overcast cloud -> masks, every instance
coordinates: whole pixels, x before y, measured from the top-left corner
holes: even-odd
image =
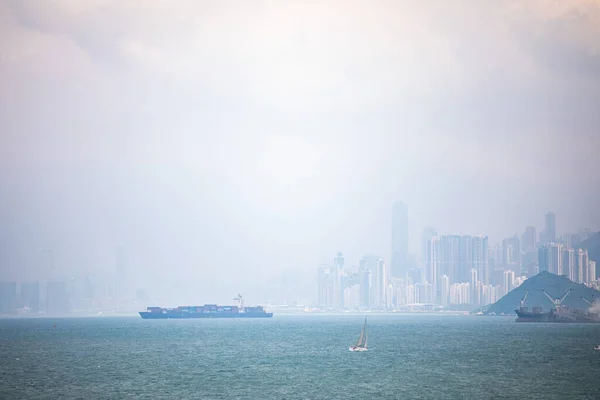
[[[524,1],[128,1],[66,1],[5,1],[0,4],[0,261],[2,279],[30,279],[42,276],[39,249],[54,249],[59,274],[98,273],[113,268],[115,247],[124,244],[134,284],[179,301],[225,301],[241,290],[250,301],[281,300],[283,293],[264,288],[282,282],[287,296],[313,295],[312,279],[319,264],[329,262],[339,249],[351,265],[368,251],[390,258],[391,203],[401,199],[409,205],[411,251],[418,254],[421,229],[431,225],[441,233],[488,234],[492,243],[534,224],[541,230],[545,211],[556,211],[558,234],[584,227],[600,230],[598,159],[600,137],[600,0]]]

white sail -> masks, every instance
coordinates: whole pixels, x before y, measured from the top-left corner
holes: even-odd
[[[365,337],[366,323],[366,319],[365,317],[365,322],[363,328],[362,328],[360,336],[356,344],[356,347],[362,347],[363,345],[363,341]]]
[[[349,349],[352,351],[365,351],[367,348],[367,342],[368,338],[367,336],[366,325],[367,319],[365,316],[365,319],[363,327],[359,338],[356,344]]]

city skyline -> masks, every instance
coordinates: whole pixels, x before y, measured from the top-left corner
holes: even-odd
[[[371,3],[367,14],[361,2],[247,2],[231,7],[225,4],[155,2],[148,4],[46,2],[42,5],[9,0],[0,3],[0,274],[2,280],[35,280],[46,272],[39,251],[53,250],[55,274],[102,276],[113,270],[116,246],[127,247],[129,274],[149,292],[184,302],[199,298],[225,302],[236,292],[255,293],[247,301],[262,302],[265,297],[299,296],[313,287],[314,268],[339,249],[347,260],[360,260],[365,252],[381,255],[390,269],[390,207],[398,198],[408,205],[408,248],[418,261],[423,229],[431,226],[440,234],[486,235],[492,244],[522,232],[524,224],[544,230],[546,211],[556,212],[556,235],[586,226],[595,231],[600,230],[600,185],[597,174],[599,82],[597,78],[596,7],[582,7],[580,1],[467,3],[388,1]]]
[[[530,225],[524,226],[523,232],[503,239],[500,243],[491,246],[486,235],[438,234],[432,226],[425,228],[421,236],[421,256],[416,265],[410,266],[408,262],[406,241],[408,206],[401,201],[395,201],[391,210],[391,268],[386,268],[386,260],[376,255],[365,255],[356,266],[344,268],[343,253],[338,252],[333,265],[320,265],[317,281],[317,307],[325,309],[350,309],[395,310],[420,304],[428,304],[434,307],[486,306],[493,303],[520,285],[527,279],[543,271],[566,276],[575,283],[582,283],[597,288],[599,283],[595,260],[589,260],[588,251],[577,246],[591,234],[589,229],[579,229],[577,233],[566,233],[558,238],[556,232],[556,214],[551,211],[545,213],[543,229],[538,236],[536,227]]]
[[[471,288],[464,287],[469,299],[483,296],[480,289],[474,292],[473,285],[479,281],[488,287],[492,282],[493,266],[498,265],[508,265],[517,263],[521,271],[514,270],[510,281],[520,281],[528,274],[527,268],[536,268],[536,272],[543,270],[566,275],[575,282],[588,282],[588,277],[596,276],[595,264],[591,259],[589,265],[586,250],[584,263],[580,261],[582,256],[572,252],[571,243],[582,241],[582,235],[590,235],[590,228],[580,229],[575,233],[556,234],[556,214],[551,211],[544,213],[544,224],[537,238],[538,227],[525,225],[522,233],[503,239],[500,243],[490,244],[486,235],[473,235],[439,234],[433,227],[426,227],[421,235],[420,257],[406,249],[403,258],[405,262],[403,269],[394,274],[393,262],[394,248],[398,249],[398,242],[406,246],[407,224],[409,213],[408,205],[401,201],[394,201],[391,208],[391,258],[372,255],[362,257],[357,266],[352,264],[356,280],[363,263],[376,263],[377,268],[369,267],[368,281],[373,280],[376,295],[359,292],[355,295],[371,304],[387,304],[392,300],[384,291],[393,280],[408,277],[415,283],[433,284],[436,288],[420,290],[434,290],[436,294],[426,294],[439,301],[441,293],[445,291],[441,304],[447,304],[449,296],[461,298],[459,284],[470,283]],[[114,271],[110,274],[95,278],[96,289],[104,293],[99,296],[83,296],[72,294],[94,291],[88,271],[81,271],[65,279],[56,274],[54,250],[43,250],[39,253],[47,272],[41,284],[50,283],[67,295],[67,289],[55,286],[61,282],[84,281],[87,289],[70,289],[69,298],[85,299],[88,308],[97,307],[98,299],[89,304],[88,298],[104,298],[104,305],[121,303],[119,307],[130,310],[140,306],[139,302],[147,300],[146,288],[133,277],[127,277],[128,271],[125,245],[117,245],[114,250]],[[344,293],[341,280],[345,260],[341,251],[334,261],[339,279],[335,281],[335,308],[342,308],[350,293]],[[542,246],[547,244],[557,254],[552,261],[545,261],[546,265],[541,270]],[[313,296],[300,289],[298,298],[319,302],[320,294]],[[19,280],[29,293],[31,285],[39,285],[40,281],[33,279]],[[502,288],[499,293],[487,293],[487,299],[497,298],[506,289]],[[448,258],[452,247],[456,253],[454,259]],[[562,261],[555,260],[569,259],[569,265],[562,266]],[[462,257],[468,257],[468,261],[458,261]],[[508,279],[504,276],[494,280]],[[536,260],[529,259],[535,254]],[[425,258],[433,255],[436,259]],[[546,242],[554,236],[554,241]],[[416,290],[414,296],[420,296]],[[416,263],[409,264],[410,259]],[[43,298],[40,303],[45,304]]]

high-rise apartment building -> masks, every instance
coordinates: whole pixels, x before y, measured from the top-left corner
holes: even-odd
[[[548,246],[543,246],[538,249],[538,271],[540,272],[549,270],[549,250]]]
[[[441,275],[447,275],[451,284],[465,282],[469,282],[471,278],[471,269],[476,269],[479,280],[485,284],[489,284],[490,276],[489,265],[488,238],[484,236],[450,235],[444,235],[430,239],[428,246],[428,259],[426,264],[428,279],[431,279],[434,283],[438,281]]]
[[[502,261],[504,265],[519,263],[521,262],[520,254],[521,254],[519,237],[517,235],[503,240],[503,257]]]
[[[344,288],[342,285],[342,278],[344,267],[344,258],[342,253],[339,251],[333,261],[334,265],[333,272],[334,296],[333,307],[338,308],[342,308],[344,303]]]
[[[440,278],[440,298],[441,296],[440,303],[441,305],[446,306],[449,304],[450,298],[450,281],[448,275],[441,275]]]
[[[486,285],[490,284],[491,277],[490,276],[490,272],[488,254],[488,236],[470,236],[471,246],[470,245],[471,252],[472,268],[476,270],[479,281]]]
[[[559,244],[553,243],[548,246],[548,271],[554,274],[559,275],[563,275],[563,261],[562,263],[563,247]]]
[[[426,270],[427,263],[428,257],[428,244],[432,237],[437,236],[437,232],[431,227],[426,227],[423,231],[421,235],[421,255],[420,264],[423,269]],[[426,281],[427,279],[426,273],[424,277]]]
[[[527,226],[523,235],[522,240],[522,245],[523,251],[527,252],[531,252],[536,250],[537,246],[537,238],[538,240],[536,229],[534,226]]]
[[[398,278],[406,278],[408,275],[408,245],[409,241],[408,224],[408,210],[406,204],[402,202],[397,202],[393,205],[392,214],[392,239],[391,248],[392,252],[391,257],[391,276]]]
[[[359,283],[361,287],[361,305],[366,307],[379,308],[385,308],[387,300],[387,290],[389,282],[388,272],[384,260],[374,255],[365,255],[359,262]]]
[[[440,241],[439,247],[440,247],[439,255],[438,270],[438,275],[448,275],[451,285],[460,282],[460,271],[459,269],[461,248],[461,237],[457,235],[444,235],[439,237]]]
[[[576,282],[575,263],[575,250],[571,248],[564,248],[562,256],[562,273],[568,277],[572,281]]]
[[[60,281],[52,281],[47,283],[46,296],[46,312],[49,314],[64,314],[69,312],[69,301],[66,282]]]
[[[590,260],[588,263],[588,276],[587,282],[590,283],[596,281],[597,279],[596,262]]]
[[[335,277],[334,267],[329,265],[321,265],[318,270],[318,284],[317,303],[319,307],[326,308],[334,308],[334,287]]]
[[[577,283],[585,283],[586,272],[585,272],[588,266],[587,250],[581,249],[577,249],[575,252],[574,268],[575,270],[574,277],[575,277],[574,281]]]
[[[25,282],[21,284],[21,302],[23,307],[28,307],[31,313],[38,313],[40,310],[40,287],[39,282]]]
[[[503,274],[503,285],[505,293],[507,293],[514,289],[515,285],[515,275],[514,271],[510,270],[506,270]]]
[[[545,220],[544,239],[545,243],[552,243],[556,241],[556,226],[555,213],[551,211],[545,214]]]
[[[439,263],[440,241],[439,237],[435,236],[428,240],[425,244],[426,249],[425,268],[425,277],[426,281],[435,285],[437,283],[439,270]]]

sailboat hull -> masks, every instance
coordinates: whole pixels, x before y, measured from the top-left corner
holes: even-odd
[[[367,351],[367,348],[355,347],[357,348],[353,347],[351,347],[350,346],[349,351],[356,352],[362,352]]]

